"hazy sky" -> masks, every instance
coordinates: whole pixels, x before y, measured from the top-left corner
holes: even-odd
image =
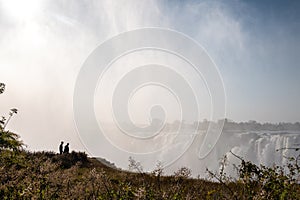
[[[300,3],[296,1],[243,1],[239,0],[225,1],[140,1],[117,1],[105,0],[101,1],[73,0],[49,1],[31,0],[24,1],[10,0],[0,0],[0,82],[4,82],[7,86],[6,92],[0,96],[0,113],[4,115],[13,107],[19,108],[19,113],[11,122],[8,128],[19,133],[24,141],[32,149],[51,149],[56,150],[60,140],[70,141],[73,147],[79,149],[83,148],[76,134],[73,118],[73,92],[76,78],[81,66],[89,54],[100,44],[107,39],[121,32],[144,27],[162,27],[177,30],[191,37],[201,44],[218,66],[225,84],[227,99],[227,117],[236,121],[256,120],[263,122],[293,122],[300,121],[300,54]]]

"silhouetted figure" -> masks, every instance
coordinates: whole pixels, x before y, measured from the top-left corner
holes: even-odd
[[[67,144],[64,148],[64,152],[62,153],[67,153],[68,155],[69,151],[69,143],[67,143]]]
[[[63,146],[64,142],[62,140],[61,143],[59,146],[59,153],[62,154],[63,152]]]

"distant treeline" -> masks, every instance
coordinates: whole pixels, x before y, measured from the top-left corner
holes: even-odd
[[[212,122],[213,126],[219,125],[223,123],[224,121],[224,125],[223,130],[228,130],[247,131],[263,131],[267,130],[272,131],[300,131],[300,124],[299,122],[293,123],[279,122],[281,123],[260,123],[253,120],[251,120],[247,122],[235,122],[231,120],[227,119],[223,119],[225,120],[220,120],[216,123],[217,122]],[[205,120],[199,123],[199,129],[207,129],[209,123],[210,122]]]
[[[166,126],[164,127],[170,130],[175,130],[179,128],[177,127],[193,128],[193,129],[198,126],[198,130],[207,130],[208,126],[212,127],[212,128],[216,127],[220,127],[223,123],[224,122],[223,130],[226,131],[226,130],[231,131],[300,131],[300,124],[299,122],[293,123],[279,122],[281,123],[260,123],[253,120],[251,120],[247,122],[235,122],[231,120],[227,119],[223,119],[216,122],[205,120],[204,120],[200,122],[188,123],[184,123],[186,122],[181,123],[177,120],[172,123],[167,123],[163,126]]]
[[[300,131],[300,122],[290,123],[285,122],[275,123],[260,123],[253,120],[246,122],[235,122],[231,120],[225,118],[217,121],[217,122],[213,121],[205,120],[198,122],[192,122],[182,121],[176,120],[171,123],[165,123],[159,119],[153,119],[151,123],[148,127],[144,124],[140,126],[143,126],[147,128],[143,128],[143,132],[147,132],[147,131],[151,132],[159,130],[163,127],[165,131],[176,131],[180,129],[180,128],[189,129],[207,130],[209,126],[214,129],[214,128],[218,128],[218,129],[222,128],[223,131]],[[133,125],[132,131],[140,131],[140,129],[135,129]],[[125,128],[129,124],[123,123]]]

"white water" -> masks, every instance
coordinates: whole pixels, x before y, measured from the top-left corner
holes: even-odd
[[[219,163],[223,156],[226,154],[228,158],[227,173],[233,176],[237,174],[233,170],[233,164],[240,164],[240,161],[233,155],[229,152],[231,151],[241,157],[258,165],[262,164],[267,166],[271,166],[274,164],[284,166],[287,161],[287,157],[297,156],[299,152],[292,149],[281,149],[284,148],[292,148],[299,147],[300,141],[300,132],[286,131],[264,131],[256,132],[252,131],[248,132],[236,131],[226,131],[228,132],[223,132],[217,144],[208,156],[201,160],[197,157],[197,151],[202,137],[198,138],[184,156],[177,161],[166,170],[169,173],[176,171],[179,167],[186,166],[192,169],[193,176],[199,175],[203,177],[207,175],[206,168],[212,171],[217,171],[219,168]]]

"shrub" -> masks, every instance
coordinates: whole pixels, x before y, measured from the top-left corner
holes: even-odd
[[[12,108],[9,113],[9,118],[7,119],[4,117],[3,116],[0,120],[0,151],[3,150],[7,149],[16,151],[21,149],[23,144],[22,141],[19,140],[19,136],[16,134],[12,132],[5,130],[6,127],[11,118],[15,113],[16,115],[18,111],[16,108]],[[0,84],[0,94],[2,94],[4,92],[5,88],[5,84],[1,83]]]
[[[299,181],[300,179],[298,162],[299,156],[295,158],[289,158],[289,162],[284,166],[275,166],[269,167],[262,165],[258,166],[249,161],[245,161],[244,159],[237,155],[231,152],[233,155],[241,161],[240,165],[236,166],[238,178],[234,180],[232,177],[228,177],[224,172],[225,162],[221,162],[221,166],[220,171],[214,173],[208,170],[210,176],[218,181],[231,193],[231,198],[240,199],[300,199],[300,190]],[[234,191],[232,187],[232,183],[237,184],[238,188]]]
[[[51,156],[53,162],[60,163],[61,168],[66,169],[67,169],[73,166],[74,165],[85,166],[90,163],[89,162],[89,161],[86,153],[82,152],[77,152],[73,151],[69,154],[66,154]]]

